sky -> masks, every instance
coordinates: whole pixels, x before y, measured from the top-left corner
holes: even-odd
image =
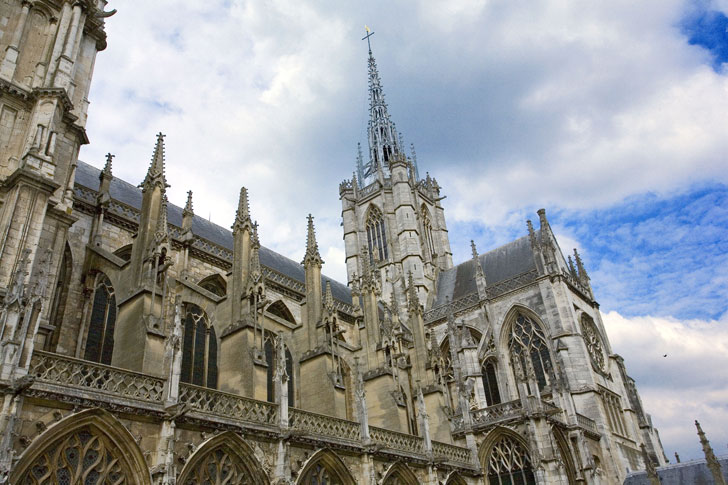
[[[346,282],[338,185],[354,171],[357,141],[365,144],[368,113],[365,23],[375,32],[372,43],[390,112],[406,144],[414,144],[421,175],[428,172],[440,182],[455,262],[469,259],[471,238],[482,253],[526,233],[526,223],[543,206],[564,252],[578,248],[586,264],[614,352],[623,356],[671,461],[676,450],[683,460],[702,457],[692,420],[699,419],[719,456],[728,453],[728,110],[728,0],[562,1],[488,0],[335,2],[306,0],[158,0],[154,2],[110,2],[119,12],[107,20],[108,48],[97,55],[87,129],[91,144],[82,148],[80,159],[102,168],[106,152],[114,153],[114,175],[136,184],[142,181],[159,131],[165,133],[170,202],[181,206],[192,189],[195,213],[228,228],[233,222],[240,186],[249,188],[252,216],[259,221],[262,244],[296,260],[303,259],[307,213],[313,213],[326,274]]]

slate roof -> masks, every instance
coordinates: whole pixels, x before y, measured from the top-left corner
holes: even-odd
[[[479,263],[483,269],[488,287],[492,285],[530,271],[536,269],[535,261],[528,236],[524,236],[488,252],[479,255]],[[453,301],[472,293],[477,292],[475,277],[475,268],[471,259],[445,271],[441,272],[438,279],[438,291],[433,307],[444,305],[447,299]]]
[[[706,464],[706,459],[699,459],[677,464],[673,464],[657,468],[658,475],[662,485],[712,485],[715,483],[711,473]],[[650,481],[645,471],[629,473],[624,481],[624,485],[650,485]],[[728,454],[718,458],[724,477],[728,482]]]
[[[301,283],[305,283],[305,273],[302,265],[280,254],[262,246],[259,253],[261,265],[285,275]],[[192,222],[192,232],[199,237],[233,251],[233,237],[231,231],[199,216],[195,215]],[[109,190],[111,198],[136,209],[140,211],[142,202],[142,194],[141,189],[121,179],[114,177],[111,181]],[[99,187],[99,177],[101,170],[79,160],[76,171],[75,183],[96,191]],[[326,276],[322,276],[322,288],[325,292],[326,281],[331,281],[332,294],[335,299],[351,305],[351,292],[347,285],[338,282]],[[169,203],[168,208],[168,222],[181,228],[182,222],[182,208]]]

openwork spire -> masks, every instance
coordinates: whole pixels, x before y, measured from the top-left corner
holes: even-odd
[[[369,161],[363,165],[363,173],[359,174],[360,182],[365,186],[380,178],[390,177],[389,163],[394,157],[403,153],[396,128],[389,115],[378,70],[369,43],[368,71],[368,79],[370,110],[370,119],[368,123]],[[365,39],[369,42],[369,38],[373,33],[368,33]]]
[[[164,139],[165,135],[160,132],[157,135],[153,156],[147,173],[142,185],[143,190],[146,190],[152,186],[157,185],[161,185],[163,191],[168,187],[165,176],[165,156]]]
[[[315,230],[313,222],[313,216],[309,213],[308,218],[306,252],[302,264],[306,266],[313,264],[320,266],[323,264],[319,251],[316,239]]]
[[[246,228],[252,231],[252,223],[250,215],[247,187],[242,187],[240,191],[238,207],[234,224],[232,227],[234,233]]]

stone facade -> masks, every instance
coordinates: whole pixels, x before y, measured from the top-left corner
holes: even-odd
[[[344,285],[324,276],[312,218],[308,217],[305,258],[300,264],[262,247],[243,187],[231,232],[194,215],[192,193],[182,209],[167,202],[163,134],[157,136],[150,166],[139,187],[113,177],[113,156],[108,155],[103,171],[77,160],[80,145],[87,142],[84,127],[95,54],[105,48],[105,0],[0,0],[2,62],[0,66],[0,389],[4,395],[0,415],[0,468],[2,483],[124,483],[128,484],[219,483],[381,484],[622,483],[628,471],[646,468],[639,445],[645,445],[649,462],[666,463],[659,438],[620,357],[613,354],[581,258],[564,258],[542,210],[538,231],[528,222],[524,237],[498,248],[453,266],[440,188],[435,178],[419,178],[414,153],[407,156],[387,110],[374,57],[369,53],[370,122],[368,162],[360,155],[354,179],[340,184],[348,282]]]

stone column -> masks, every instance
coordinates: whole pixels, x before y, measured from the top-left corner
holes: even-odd
[[[79,2],[73,5],[72,18],[63,48],[62,53],[58,59],[58,64],[56,70],[53,86],[68,89],[70,86],[72,75],[72,71],[74,63],[73,56],[73,52],[81,20],[82,10],[82,6]]]
[[[9,81],[11,81],[15,71],[19,54],[19,46],[27,19],[28,14],[31,7],[31,2],[24,0],[22,3],[21,14],[12,37],[10,43],[6,49],[5,57],[0,65],[0,77]]]

